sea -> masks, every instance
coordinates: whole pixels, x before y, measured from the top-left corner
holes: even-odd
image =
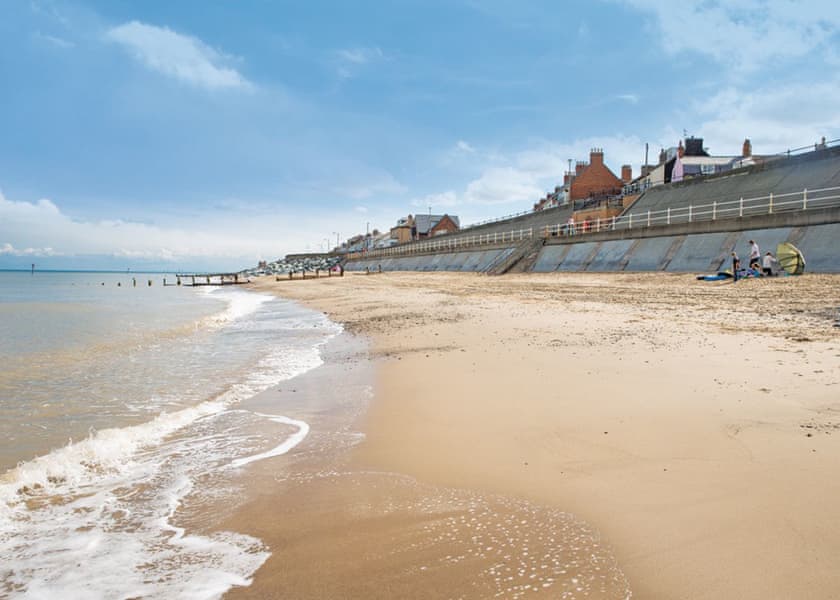
[[[322,365],[325,345],[341,334],[341,328],[321,314],[276,297],[232,286],[201,287],[177,286],[171,274],[48,272],[0,272],[0,598],[218,598],[231,587],[246,585],[271,552],[258,538],[217,527],[224,510],[242,501],[238,476],[256,462],[276,459],[306,441],[324,408],[308,411],[281,402],[260,404],[260,411],[247,408],[245,401]]]

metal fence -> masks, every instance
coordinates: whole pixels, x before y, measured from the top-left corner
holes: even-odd
[[[805,189],[800,192],[777,194],[726,201],[714,201],[710,203],[671,208],[655,211],[631,212],[625,215],[602,219],[575,221],[544,227],[541,232],[542,237],[550,237],[568,235],[577,235],[607,231],[629,230],[654,226],[665,226],[697,222],[735,218],[836,207],[840,206],[840,187],[831,187],[812,190]]]
[[[455,239],[430,240],[401,245],[389,248],[349,254],[349,259],[404,256],[429,252],[452,251],[468,247],[492,244],[517,242],[532,238],[534,234],[533,228],[468,236],[460,236]]]
[[[730,200],[678,207],[655,211],[631,212],[625,215],[602,219],[571,221],[542,227],[535,234],[545,238],[551,237],[584,235],[606,231],[630,230],[658,226],[667,226],[706,221],[710,221],[840,207],[840,186],[796,192]],[[446,239],[420,241],[388,248],[348,254],[349,259],[396,257],[430,252],[453,251],[465,248],[493,244],[518,242],[534,237],[535,233],[533,228],[459,237],[450,240]]]

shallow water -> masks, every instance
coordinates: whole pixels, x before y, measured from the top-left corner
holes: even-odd
[[[275,457],[295,447],[309,432],[309,423],[292,414],[256,412],[237,407],[243,400],[322,364],[321,347],[341,330],[322,315],[279,299],[235,288],[162,287],[161,276],[137,276],[137,288],[128,274],[55,273],[5,273],[0,276],[0,455],[0,595],[27,597],[157,597],[214,598],[231,586],[245,584],[270,553],[258,539],[232,532],[198,533],[177,526],[191,514],[204,516],[204,531],[213,531],[212,512],[202,508],[235,503],[238,492],[233,474],[252,462]]]

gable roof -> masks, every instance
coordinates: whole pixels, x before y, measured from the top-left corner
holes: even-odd
[[[451,215],[439,215],[419,214],[414,217],[415,221],[415,226],[417,234],[426,234],[445,217],[449,217],[460,229],[459,217]]]

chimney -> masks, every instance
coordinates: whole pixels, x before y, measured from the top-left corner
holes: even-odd
[[[752,149],[750,140],[748,138],[744,140],[742,150],[742,157],[745,158],[751,157],[752,153]]]
[[[683,141],[681,140],[680,139],[679,144],[677,150],[678,157],[681,158],[683,157],[685,153],[685,149],[683,145]]]
[[[575,167],[575,176],[579,176],[588,165],[583,161],[577,161]]]
[[[590,164],[595,165],[603,165],[603,150],[599,148],[593,148],[590,152]]]
[[[632,169],[631,165],[622,165],[621,170],[621,178],[623,183],[629,183],[632,179]]]
[[[568,186],[569,182],[570,182],[571,174],[570,172],[565,172],[563,182],[564,186]]]
[[[685,155],[690,156],[707,156],[707,154],[703,147],[703,138],[696,138],[692,136],[685,139]]]
[[[659,158],[658,165],[664,164],[666,162],[667,158],[667,154],[663,147],[661,149],[659,154]]]

